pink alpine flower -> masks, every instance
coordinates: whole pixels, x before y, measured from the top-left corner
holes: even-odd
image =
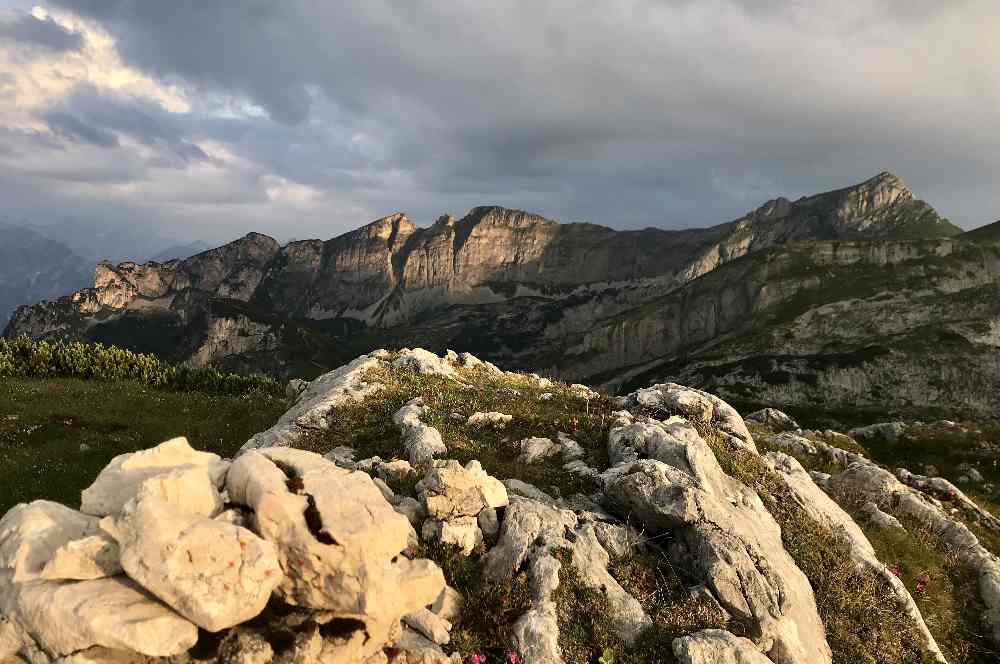
[[[506,653],[505,664],[522,664],[522,660],[519,654],[515,651],[510,651]]]
[[[486,664],[486,658],[484,654],[478,653],[473,653],[469,658],[469,664]]]

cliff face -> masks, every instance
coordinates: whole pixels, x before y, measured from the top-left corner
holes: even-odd
[[[553,371],[568,377],[608,379],[615,385],[651,362],[663,363],[752,328],[760,312],[794,299],[796,295],[823,282],[825,272],[793,271],[804,261],[831,268],[860,263],[886,265],[926,258],[924,253],[906,258],[909,251],[952,256],[960,243],[910,245],[886,240],[945,237],[959,232],[887,173],[855,186],[793,201],[776,199],[736,221],[707,229],[619,231],[591,224],[560,224],[529,213],[497,207],[476,207],[460,220],[446,215],[428,228],[419,228],[398,212],[329,241],[307,240],[282,246],[259,233],[184,260],[163,263],[98,265],[94,286],[59,300],[18,309],[5,335],[106,341],[191,362],[288,374],[314,374],[379,345],[423,345],[441,350],[451,344],[518,368]]]

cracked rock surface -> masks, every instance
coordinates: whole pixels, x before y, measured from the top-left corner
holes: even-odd
[[[673,540],[667,551],[673,561],[698,577],[728,613],[746,624],[755,643],[777,664],[800,664],[830,662],[832,658],[810,583],[783,546],[780,529],[755,492],[723,472],[709,446],[699,437],[655,436],[656,445],[647,447],[652,457],[636,461],[624,461],[602,473],[609,507],[641,524],[650,535],[671,532]],[[717,406],[696,393],[691,399],[704,411]],[[620,442],[624,437],[614,429],[608,440]],[[638,439],[650,440],[645,434]]]

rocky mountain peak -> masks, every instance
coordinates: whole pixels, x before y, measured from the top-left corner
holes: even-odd
[[[353,233],[365,238],[379,238],[388,240],[394,236],[403,235],[409,235],[418,229],[409,219],[405,213],[401,212],[397,212],[379,219],[359,228]]]
[[[541,216],[516,209],[494,206],[479,206],[472,208],[469,212],[459,223],[463,225],[474,226],[485,225],[504,226],[523,229],[541,225],[554,225],[558,223]]]

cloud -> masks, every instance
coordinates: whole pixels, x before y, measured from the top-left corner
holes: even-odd
[[[56,52],[78,51],[84,46],[84,38],[82,34],[65,28],[43,13],[40,17],[26,12],[15,12],[10,16],[0,19],[0,39],[8,39],[30,47],[34,47]]]
[[[225,2],[218,0],[57,0],[50,19],[85,35],[83,50],[8,66],[20,104],[4,106],[0,84],[0,118],[60,146],[36,150],[28,165],[0,160],[28,188],[12,192],[11,204],[22,210],[52,210],[56,192],[82,214],[107,215],[109,199],[117,206],[114,217],[139,218],[191,237],[222,237],[253,229],[280,235],[329,237],[399,208],[425,224],[443,212],[461,213],[476,204],[497,203],[528,209],[568,221],[584,219],[619,227],[708,225],[732,219],[774,196],[795,197],[860,181],[882,170],[894,170],[944,214],[969,227],[1000,217],[993,189],[1000,170],[1000,50],[993,34],[1000,8],[985,0],[845,0],[829,7],[806,0],[626,0],[614,3],[561,0],[504,3],[371,0],[328,3],[312,0]],[[72,184],[71,169],[94,158],[118,162],[92,165],[95,183],[111,177],[115,185]],[[26,137],[20,135],[6,147],[24,153]]]

